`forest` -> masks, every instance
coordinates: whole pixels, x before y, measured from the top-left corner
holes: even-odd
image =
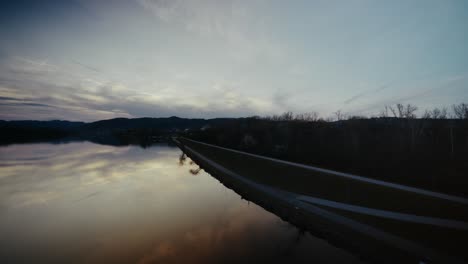
[[[231,120],[215,127],[185,133],[186,137],[204,142],[248,152],[316,166],[392,182],[400,183],[458,195],[468,196],[468,119],[468,105],[464,103],[457,105],[453,105],[451,109],[446,108],[427,110],[420,118],[415,114],[417,106],[400,104],[385,107],[379,115],[374,117],[349,116],[337,111],[334,120],[321,118],[315,113],[300,114],[296,115],[290,112],[275,116],[242,118]]]

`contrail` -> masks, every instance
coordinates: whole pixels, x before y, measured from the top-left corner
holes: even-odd
[[[73,59],[71,59],[72,62],[82,67],[87,69],[98,73],[102,73],[102,71],[96,68],[82,63]]]

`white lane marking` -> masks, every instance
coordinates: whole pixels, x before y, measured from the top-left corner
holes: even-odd
[[[372,179],[361,176],[358,176],[350,174],[316,167],[292,162],[277,159],[258,155],[244,152],[232,149],[222,147],[184,138],[186,140],[212,147],[224,150],[249,156],[271,161],[293,166],[302,168],[314,171],[319,172],[325,173],[337,176],[351,179],[387,187],[420,194],[460,203],[468,205],[468,199],[451,195],[436,192],[403,185]]]
[[[358,206],[344,203],[337,202],[309,196],[300,195],[296,197],[298,200],[306,202],[329,207],[357,213],[379,217],[384,218],[421,224],[432,225],[447,228],[459,229],[464,230],[468,230],[468,223],[461,221],[446,219],[422,216],[415,215],[390,211]]]

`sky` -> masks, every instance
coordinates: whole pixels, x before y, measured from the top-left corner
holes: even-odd
[[[422,109],[447,106],[468,101],[468,1],[396,0],[392,1],[376,0],[271,1],[265,0],[226,1],[206,0],[130,0],[126,1],[82,0],[19,1],[0,4],[0,119],[9,120],[29,119],[46,120],[58,119],[88,121],[121,117],[162,117],[175,116],[195,118],[262,116],[291,111],[295,113],[317,112],[324,118],[339,110],[349,115],[376,115],[387,105],[412,103]]]

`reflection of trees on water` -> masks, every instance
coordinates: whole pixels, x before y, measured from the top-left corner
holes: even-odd
[[[185,163],[187,156],[184,154],[186,153],[182,153],[179,157],[179,166],[183,166]]]
[[[187,155],[184,153],[182,153],[179,157],[179,166],[184,166],[187,159]],[[197,175],[201,170],[201,168],[199,167],[196,169],[192,169],[194,168],[189,169],[189,172],[193,175]],[[195,165],[195,164],[191,159],[189,162],[189,165]]]
[[[196,169],[190,169],[189,172],[193,175],[197,175],[201,170],[201,168],[199,167]]]
[[[305,237],[306,234],[305,229],[301,228],[297,228],[293,227],[298,230],[297,231],[293,238],[286,244],[284,248],[279,248],[279,254],[283,255],[284,256],[290,256],[294,255],[294,252],[297,247]]]

